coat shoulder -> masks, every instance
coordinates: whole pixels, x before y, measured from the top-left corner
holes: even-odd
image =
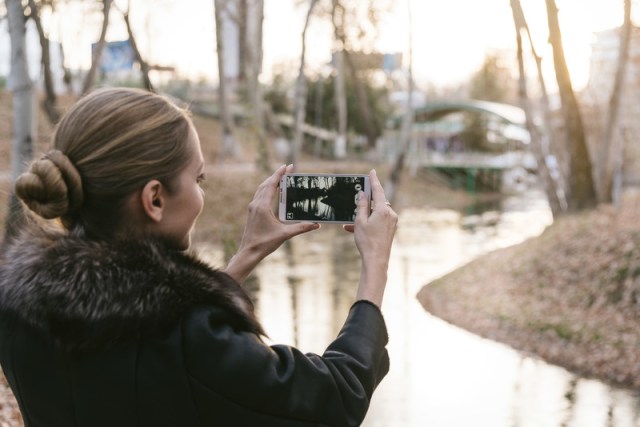
[[[252,303],[241,287],[225,273],[212,268],[191,253],[172,251],[156,240],[126,240],[115,242],[94,241],[65,235],[40,233],[22,236],[4,249],[0,267],[0,313],[25,322],[50,334],[65,346],[74,349],[101,348],[115,342],[134,338],[144,333],[159,333],[174,324],[188,311],[200,305],[214,305],[229,312],[234,327],[261,334],[261,329],[254,315]]]

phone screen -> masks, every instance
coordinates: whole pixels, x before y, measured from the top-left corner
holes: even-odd
[[[356,199],[359,191],[370,193],[368,175],[290,174],[284,176],[281,182],[280,219],[287,221],[302,221],[352,223],[355,219],[356,209]]]

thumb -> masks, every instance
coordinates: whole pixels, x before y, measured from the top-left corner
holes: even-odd
[[[315,230],[320,229],[320,224],[316,223],[299,223],[295,224],[291,224],[288,228],[288,239],[298,235]]]
[[[368,217],[369,208],[369,204],[366,196],[364,192],[360,191],[357,196],[357,200],[356,204],[357,208],[356,217],[356,222],[360,222],[365,221]]]

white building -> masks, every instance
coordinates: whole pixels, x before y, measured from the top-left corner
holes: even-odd
[[[584,91],[580,95],[585,125],[589,127],[589,134],[592,138],[591,144],[596,156],[607,117],[610,99],[617,67],[620,41],[620,28],[594,33],[590,66],[590,71],[588,83]],[[622,137],[624,145],[623,158],[624,185],[640,185],[640,146],[637,142],[640,136],[640,27],[633,26],[624,86],[621,95],[622,107],[619,112],[619,130],[618,135]]]

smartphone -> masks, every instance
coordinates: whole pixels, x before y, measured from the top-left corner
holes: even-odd
[[[281,180],[279,190],[279,219],[284,222],[298,222],[302,221],[324,223],[351,223],[355,222],[357,196],[360,191],[364,192],[370,204],[371,194],[369,176],[364,174],[308,174],[297,173],[284,175]]]

